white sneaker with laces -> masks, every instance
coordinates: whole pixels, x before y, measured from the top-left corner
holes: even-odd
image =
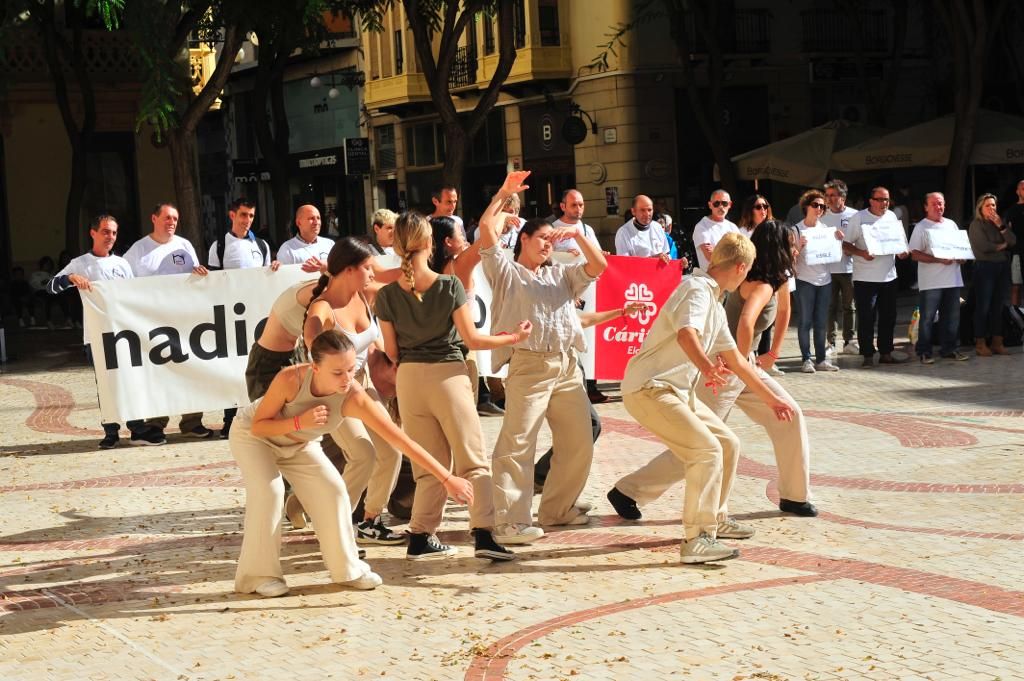
[[[496,527],[493,535],[495,540],[499,543],[516,545],[529,544],[539,539],[545,535],[544,530],[538,527],[522,524],[506,524]]]
[[[756,531],[752,527],[741,524],[731,518],[727,517],[719,522],[716,532],[717,537],[731,539],[746,539],[754,536]]]
[[[816,371],[835,372],[840,370],[839,367],[833,364],[830,360],[826,359],[819,363],[815,366]]]
[[[826,353],[825,351],[826,357],[828,357],[833,356],[835,353],[835,349],[834,345],[830,344],[826,345]]]
[[[773,364],[773,365],[766,370],[766,371],[770,376],[777,377],[785,376],[786,372],[777,366],[778,365]]]
[[[801,370],[804,373],[812,374],[816,372],[815,366],[813,360],[808,359],[803,362]]]
[[[842,353],[850,355],[859,355],[860,351],[859,344],[855,341],[844,342]]]
[[[681,562],[685,564],[695,564],[730,559],[739,556],[738,552],[726,546],[714,538],[705,533],[701,533],[698,537],[683,542],[680,551]]]
[[[372,590],[383,584],[382,578],[377,574],[371,571],[368,571],[358,578],[350,581],[339,583],[342,586],[359,590]]]

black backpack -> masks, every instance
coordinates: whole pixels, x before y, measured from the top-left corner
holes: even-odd
[[[217,241],[216,250],[220,265],[214,269],[224,269],[224,254],[226,246],[226,233],[221,233]],[[267,260],[269,249],[267,242],[255,236],[255,241],[259,248],[264,262]]]

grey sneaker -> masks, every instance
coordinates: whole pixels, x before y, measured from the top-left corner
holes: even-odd
[[[681,562],[685,564],[695,564],[725,560],[737,557],[739,553],[723,544],[705,533],[701,533],[697,538],[682,542],[680,553]]]
[[[755,529],[749,526],[741,524],[728,517],[719,522],[716,533],[717,537],[731,539],[746,539],[752,537],[755,533]]]

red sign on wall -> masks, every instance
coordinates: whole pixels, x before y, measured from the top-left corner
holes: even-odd
[[[646,303],[646,309],[631,316],[616,319],[596,327],[594,343],[596,379],[610,381],[622,381],[627,361],[637,354],[663,304],[680,283],[683,275],[682,262],[678,260],[665,264],[657,257],[607,256],[608,267],[597,282],[596,310],[614,309],[630,302]]]

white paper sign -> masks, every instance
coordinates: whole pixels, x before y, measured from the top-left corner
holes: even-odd
[[[862,234],[868,253],[873,256],[892,255],[900,254],[908,251],[908,245],[905,232],[902,223],[896,220],[882,220],[869,225],[862,225]]]
[[[836,238],[836,230],[828,227],[803,228],[800,233],[801,237],[806,239],[806,243],[803,247],[803,253],[804,261],[809,265],[818,265],[838,262],[842,260],[843,255],[842,248],[842,241]]]
[[[103,422],[111,422],[220,409],[249,404],[244,376],[250,349],[276,298],[289,286],[305,280],[316,280],[316,275],[303,272],[299,265],[288,265],[272,273],[268,267],[214,271],[204,277],[191,274],[165,275],[131,279],[92,282],[92,291],[82,291],[87,342],[91,345]]]
[[[971,248],[967,231],[959,229],[927,229],[926,234],[929,255],[937,258],[955,260],[971,260],[975,258]]]

